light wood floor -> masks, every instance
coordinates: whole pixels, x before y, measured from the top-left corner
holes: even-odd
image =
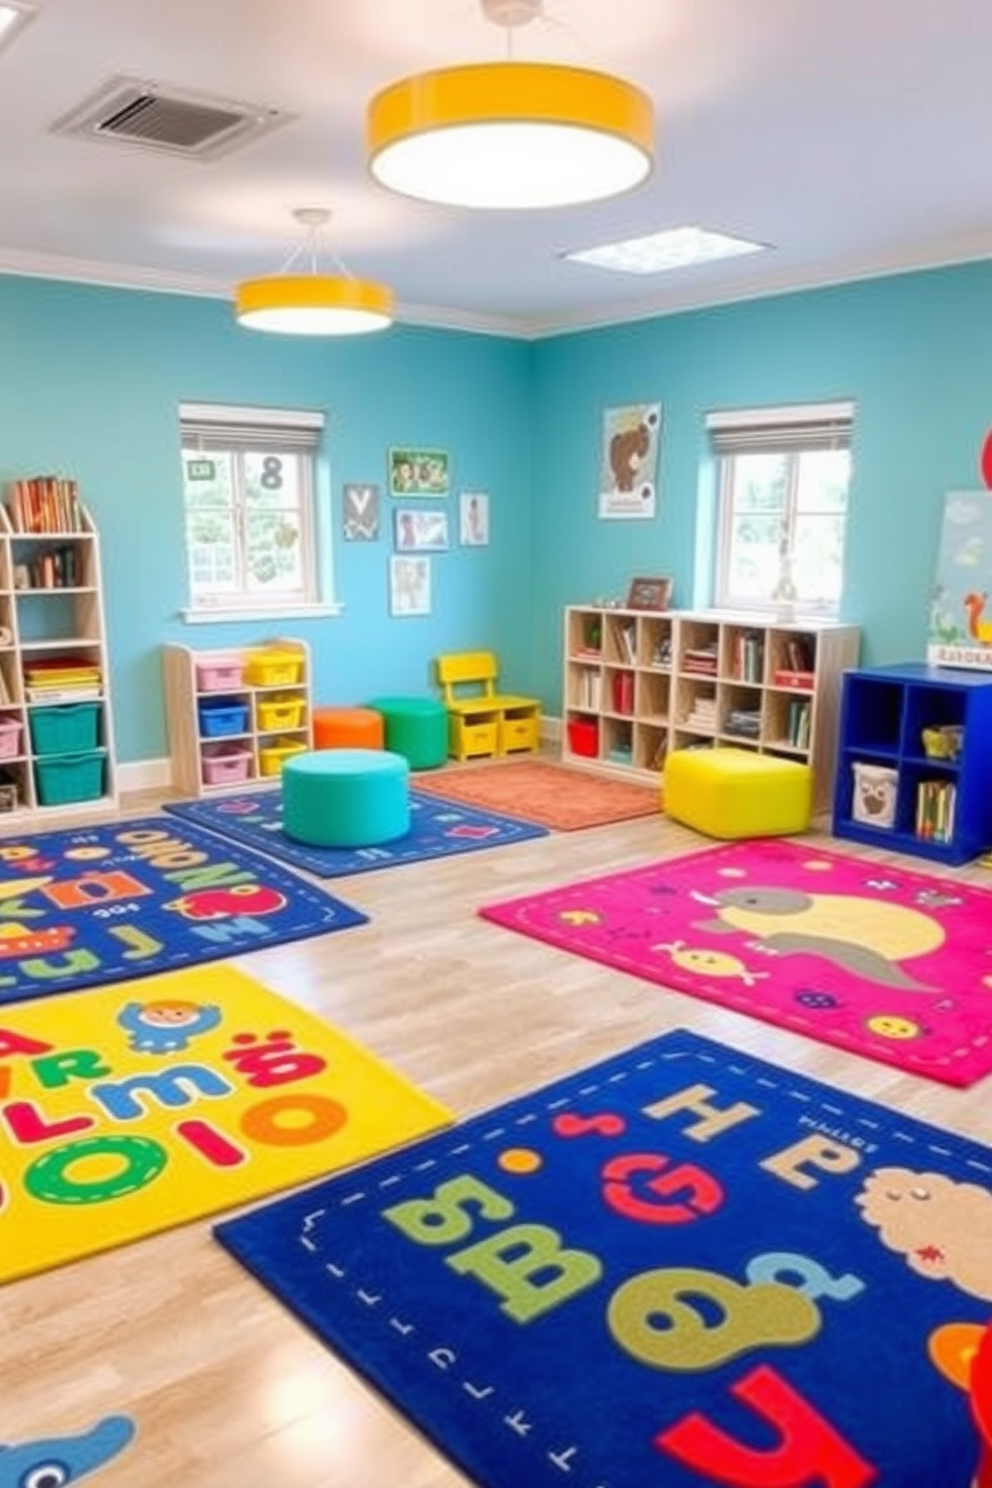
[[[992,1143],[991,1081],[963,1093],[912,1077],[575,957],[489,924],[474,913],[479,904],[699,849],[705,841],[661,816],[332,882],[326,887],[372,916],[365,927],[239,957],[235,965],[354,1035],[462,1115],[473,1112],[676,1026],[686,1027],[956,1131]],[[0,1289],[0,1443],[80,1429],[121,1411],[135,1417],[140,1437],[117,1461],[94,1477],[100,1488],[448,1488],[466,1481],[212,1241],[206,1220]],[[958,875],[992,887],[992,873],[974,867]],[[887,861],[933,873],[921,860],[892,856]],[[150,809],[147,800],[130,802],[127,815]]]

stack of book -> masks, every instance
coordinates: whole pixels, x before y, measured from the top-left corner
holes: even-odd
[[[723,731],[730,735],[757,739],[760,734],[760,710],[735,708],[728,711]]]
[[[77,481],[52,475],[45,475],[11,481],[7,486],[6,506],[14,531],[24,533],[80,532],[82,523]]]
[[[920,781],[917,790],[915,827],[915,835],[922,840],[937,843],[948,843],[953,839],[956,795],[955,783],[947,780]]]
[[[709,646],[689,648],[684,653],[682,664],[682,669],[686,674],[716,676],[718,669],[718,658],[717,647],[715,643]]]
[[[715,732],[716,726],[716,698],[700,696],[694,699],[691,710],[685,720],[685,726],[709,733]]]
[[[24,672],[25,693],[29,702],[61,703],[101,698],[101,668],[95,663],[75,657],[50,657],[41,659],[33,659],[25,663]]]

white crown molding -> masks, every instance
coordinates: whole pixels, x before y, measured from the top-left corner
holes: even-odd
[[[230,300],[232,285],[192,275],[0,248],[0,274],[49,279],[121,289]],[[528,339],[527,322],[467,311],[403,303],[397,306],[397,323],[523,339]]]
[[[664,292],[632,302],[608,305],[597,309],[534,317],[505,317],[445,307],[400,303],[396,323],[533,341],[576,332],[638,322],[786,294],[820,289],[855,282],[951,267],[992,259],[992,236],[986,235],[875,258],[803,266],[739,279],[708,288],[695,283],[680,289],[667,283]],[[230,300],[231,286],[194,275],[0,249],[0,274],[52,279],[123,289]]]

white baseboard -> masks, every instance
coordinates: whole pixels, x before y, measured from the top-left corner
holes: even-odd
[[[118,763],[116,771],[118,789],[121,794],[170,788],[172,781],[172,769],[170,757],[156,759],[144,760],[124,764]]]
[[[562,719],[543,715],[540,722],[540,735],[543,740],[556,743],[561,741],[562,735]]]

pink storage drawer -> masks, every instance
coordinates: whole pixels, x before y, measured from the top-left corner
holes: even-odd
[[[235,656],[217,656],[199,660],[195,664],[197,690],[203,692],[214,692],[236,690],[242,686],[244,667],[242,660]]]
[[[249,770],[251,759],[251,751],[230,747],[219,746],[212,749],[204,749],[200,759],[204,785],[213,785],[244,782],[249,778]]]
[[[7,759],[17,756],[20,752],[20,745],[22,726],[20,719],[3,716],[0,720],[0,759]]]

